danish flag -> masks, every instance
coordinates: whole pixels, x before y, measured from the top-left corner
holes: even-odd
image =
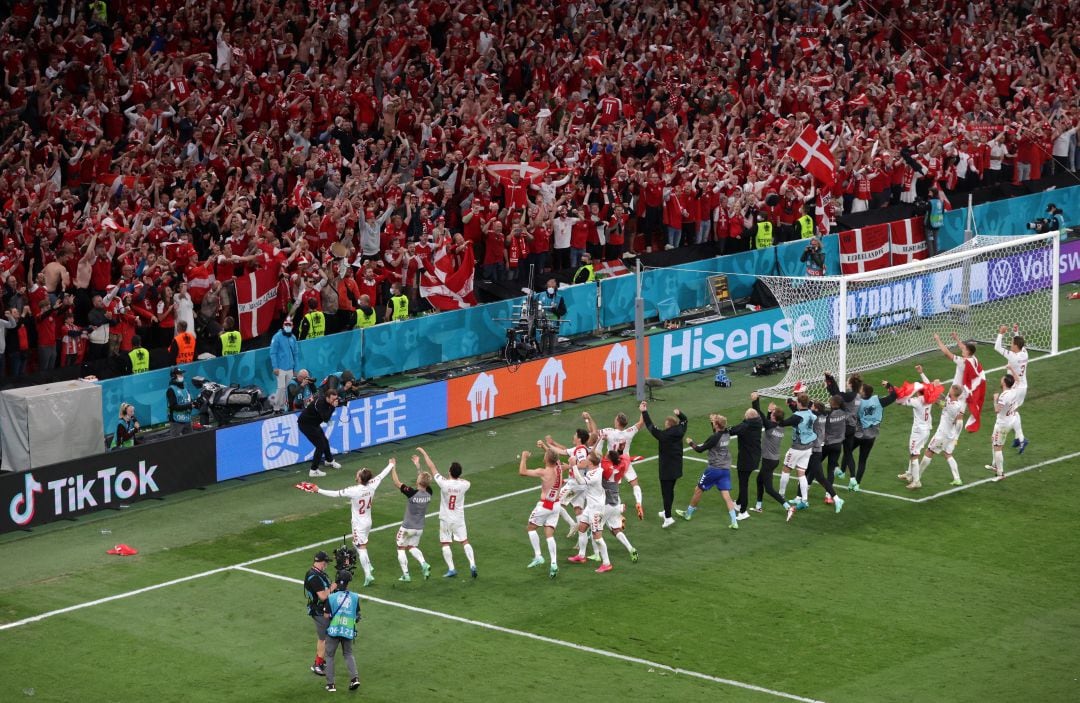
[[[821,139],[813,127],[808,125],[799,136],[788,150],[788,154],[797,162],[813,175],[815,179],[827,188],[832,188],[835,181],[835,160],[829,148]]]
[[[475,258],[471,247],[466,247],[461,264],[455,270],[452,258],[444,245],[436,251],[432,258],[432,270],[424,272],[421,279],[420,288],[421,295],[435,308],[442,311],[466,308],[477,304],[473,289],[473,278],[475,266]]]

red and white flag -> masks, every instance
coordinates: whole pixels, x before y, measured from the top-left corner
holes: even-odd
[[[798,43],[805,57],[814,53],[820,45],[820,40],[819,40],[804,36],[798,37]]]
[[[981,412],[986,392],[986,378],[980,363],[975,357],[964,358],[964,366],[962,380],[964,387],[968,390],[967,405],[969,415],[965,424],[967,431],[973,433],[979,430],[981,423]]]
[[[436,309],[442,311],[466,308],[477,304],[473,289],[474,281],[475,258],[471,247],[466,247],[461,264],[455,269],[453,265],[453,258],[444,246],[439,248],[432,257],[432,270],[424,272],[421,279],[420,288],[421,295]]]
[[[848,106],[857,109],[868,107],[872,104],[865,93],[863,93],[848,102]]]
[[[814,176],[817,181],[828,189],[833,187],[835,179],[835,160],[827,144],[822,140],[812,126],[807,126],[788,150],[788,155]]]
[[[255,272],[235,279],[236,296],[239,321],[238,327],[244,340],[267,333],[277,310],[278,280],[274,271],[269,269],[261,269]]]
[[[592,52],[585,57],[585,65],[595,74],[602,74],[605,70],[605,65],[599,53],[595,52]]]
[[[610,277],[629,274],[630,272],[628,268],[622,260],[617,260],[601,261],[594,267],[594,272],[597,277],[601,276]]]
[[[888,222],[863,228],[839,232],[840,262],[842,274],[852,274],[881,269],[890,266],[890,227]]]
[[[896,266],[918,260],[926,259],[928,255],[926,238],[922,218],[910,218],[904,220],[896,221],[889,224],[890,234],[891,266]]]

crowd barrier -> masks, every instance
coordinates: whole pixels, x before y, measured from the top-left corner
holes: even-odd
[[[206,431],[175,439],[165,440],[21,472],[0,472],[0,505],[8,508],[0,517],[0,533],[29,528],[106,509],[116,509],[140,500],[162,497],[169,494],[214,483],[217,439],[215,432]]]
[[[347,368],[366,378],[390,376],[445,362],[498,351],[505,344],[507,327],[525,298],[516,298],[462,310],[442,313],[301,342],[301,365],[317,377]],[[756,275],[764,273],[795,276],[804,274],[805,266],[799,260],[805,245],[797,240],[768,249],[737,253],[645,272],[642,283],[647,317],[668,316],[709,304],[709,291],[702,281],[714,272],[727,272],[732,297],[749,296]],[[634,314],[635,277],[621,276],[562,289],[569,310],[560,332],[565,337],[632,323]],[[981,234],[1026,234],[1026,222],[1045,214],[1046,205],[1051,201],[1063,209],[1069,226],[1080,222],[1080,186],[981,204],[974,207]],[[102,381],[102,414],[107,420],[115,416],[121,402],[133,403],[143,423],[154,424],[166,421],[165,396],[169,371],[161,370]],[[188,379],[200,375],[222,383],[251,383],[271,391],[276,387],[266,348],[230,357],[195,362],[186,366]],[[962,243],[966,211],[962,208],[947,213],[938,238],[939,250],[948,250]],[[1062,248],[1063,283],[1080,278],[1080,253],[1068,243]],[[839,247],[836,235],[823,238],[828,274],[839,275]]]

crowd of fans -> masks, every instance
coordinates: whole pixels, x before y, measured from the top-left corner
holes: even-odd
[[[180,321],[203,342],[214,341],[228,320],[230,278],[267,267],[279,275],[282,310],[322,308],[330,331],[350,327],[358,307],[382,314],[393,286],[418,306],[418,277],[441,246],[460,258],[472,246],[478,273],[494,279],[514,277],[530,263],[542,270],[577,266],[584,251],[601,258],[713,240],[739,246],[757,217],[771,221],[782,239],[813,198],[820,224],[839,213],[912,201],[921,194],[1075,168],[1080,42],[1078,0],[874,1],[809,0],[660,2],[531,0],[370,2],[271,0],[15,1],[1,29],[4,90],[0,92],[0,281],[3,285],[0,319],[0,377],[129,352],[137,335],[145,347],[169,345]],[[816,190],[808,174],[784,154],[805,125],[813,124],[838,161],[835,186]],[[488,164],[518,162],[532,166],[493,174]]]

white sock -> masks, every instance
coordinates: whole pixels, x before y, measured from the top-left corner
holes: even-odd
[[[761,501],[757,501],[755,504],[755,508],[759,510],[762,509],[763,506]]]
[[[541,551],[539,536],[535,529],[527,532],[529,539],[534,551],[534,557],[538,558],[542,556]],[[553,538],[548,538],[549,542]]]
[[[1014,426],[1015,437],[1018,441],[1022,442],[1025,440],[1025,436],[1023,432],[1022,427],[1021,417],[1019,413],[1015,413],[1015,428]]]
[[[557,545],[556,541],[554,537],[547,537],[546,540],[549,554],[552,565],[557,564]],[[539,551],[537,553],[539,556]]]
[[[595,543],[598,548],[601,558],[602,564],[606,565],[610,564],[609,556],[607,547],[605,541],[601,538],[595,540]]]
[[[786,490],[788,483],[790,479],[790,472],[782,472],[779,483],[779,492],[786,500]]]
[[[587,532],[579,532],[578,539],[578,555],[583,557],[585,556],[587,544],[589,540],[589,536]]]
[[[397,553],[399,564],[402,571],[403,575],[409,575],[407,555],[404,550],[398,550]]]
[[[475,568],[476,564],[474,550],[471,544],[467,543],[463,545],[463,549],[470,566],[470,568]],[[537,554],[539,554],[539,549],[537,546]]]
[[[912,477],[912,481],[917,480],[917,476],[919,472],[919,461],[917,457],[913,459],[909,459],[909,465],[908,472]]]
[[[1003,452],[1000,450],[993,450],[993,466],[1000,471],[1003,471]]]
[[[797,476],[798,480],[799,489],[802,496],[803,500],[808,500],[808,481],[805,475]]]
[[[560,518],[566,522],[570,527],[576,526],[577,522],[564,507],[560,503],[559,510],[560,514]]]
[[[960,481],[960,477],[958,469],[958,465],[954,457],[949,456],[946,460],[952,474],[954,481]]]
[[[633,485],[632,489],[636,504],[640,505],[643,503],[641,486],[637,485]]]
[[[366,548],[359,548],[358,550],[359,560],[366,578],[371,578],[371,562]]]
[[[919,477],[921,481],[921,477],[931,462],[932,458],[925,455],[919,462],[919,467],[918,465],[919,473]]]
[[[453,571],[455,570],[453,557],[450,545],[442,545],[442,553],[445,561],[449,570]]]
[[[626,548],[628,552],[633,552],[634,550],[633,546],[629,541],[624,532],[620,532],[615,535],[617,540]]]
[[[427,563],[424,556],[420,550],[416,547],[409,548],[409,553],[421,564]]]

